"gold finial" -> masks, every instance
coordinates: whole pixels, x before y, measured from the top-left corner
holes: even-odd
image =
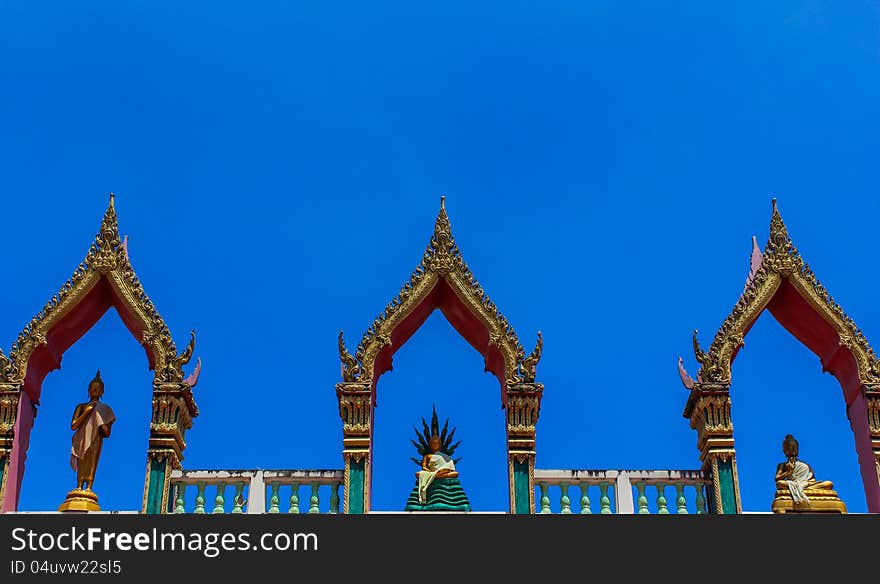
[[[445,195],[441,195],[440,200],[440,206],[441,210],[445,210]]]
[[[772,212],[768,245],[768,250],[772,253],[782,253],[790,251],[792,247],[789,238],[786,225],[784,223],[779,212],[776,197],[772,198]]]

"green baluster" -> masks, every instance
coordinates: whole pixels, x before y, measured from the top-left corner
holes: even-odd
[[[319,495],[319,483],[312,483],[311,488],[310,506],[308,513],[313,514],[320,513],[320,509],[319,504],[320,504]]]
[[[173,513],[177,514],[181,514],[185,513],[185,495],[186,485],[181,483],[177,483],[176,486],[177,491],[176,504]]]
[[[565,514],[570,514],[573,512],[571,510],[570,499],[568,495],[568,484],[564,482],[560,484],[561,495],[560,500],[560,505],[561,509],[560,513]]]
[[[548,485],[544,482],[539,483],[541,494],[541,514],[550,514],[551,512],[550,499],[548,493]]]
[[[331,485],[330,508],[330,514],[338,514],[339,510],[340,500],[338,490],[340,485],[339,481]]]
[[[196,504],[194,511],[194,513],[199,514],[205,514],[205,494],[206,482],[198,482],[197,485],[197,494],[195,502]]]
[[[677,504],[677,514],[688,514],[687,507],[687,503],[686,498],[684,492],[684,483],[676,483],[675,485],[677,496],[676,502]]]
[[[586,483],[581,483],[580,486],[581,497],[580,502],[580,514],[591,514],[591,503],[588,495],[588,491],[589,485]]]
[[[706,505],[706,501],[704,495],[704,486],[700,484],[695,485],[696,495],[696,508],[697,514],[707,514]]]
[[[603,481],[600,485],[600,514],[612,514],[610,498],[608,494],[609,487],[609,483]]]
[[[656,484],[657,492],[657,502],[658,514],[670,514],[667,506],[667,500],[665,496],[665,484],[661,483]]]
[[[270,499],[270,505],[268,513],[279,513],[279,505],[280,501],[279,494],[279,484],[277,481],[270,483],[271,492]]]
[[[244,503],[243,492],[245,484],[244,482],[236,482],[235,485],[236,492],[233,501],[233,505],[232,514],[239,514],[243,513],[243,507]]]
[[[648,504],[647,499],[645,492],[646,484],[642,482],[636,483],[638,495],[637,501],[638,505],[638,514],[649,514]]]
[[[225,513],[225,497],[226,483],[217,483],[217,492],[215,500],[215,506],[212,513],[216,514],[220,514]]]
[[[299,498],[298,494],[299,490],[299,484],[293,483],[291,486],[292,490],[291,495],[289,501],[289,505],[288,514],[296,514],[300,512],[299,507]]]

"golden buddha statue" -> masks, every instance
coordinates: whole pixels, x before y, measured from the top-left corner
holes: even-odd
[[[809,513],[822,512],[847,513],[846,507],[833,489],[833,483],[829,481],[818,481],[815,477],[813,470],[808,464],[798,459],[799,445],[793,435],[789,434],[784,437],[782,448],[787,460],[777,465],[775,480],[777,490],[771,508],[774,513],[781,513],[804,512]]]
[[[66,499],[59,508],[59,511],[93,511],[101,509],[97,503],[97,495],[92,491],[92,487],[102,447],[103,439],[110,436],[112,425],[115,421],[115,415],[109,405],[99,401],[104,392],[104,384],[98,371],[95,377],[89,384],[88,389],[89,401],[75,406],[70,428],[75,431],[72,440],[70,465],[77,475],[77,487],[69,492]]]

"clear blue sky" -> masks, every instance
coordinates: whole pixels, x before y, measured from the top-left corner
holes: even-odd
[[[117,209],[135,269],[181,346],[193,327],[204,369],[196,392],[201,414],[187,437],[185,468],[340,468],[341,430],[334,390],[339,374],[335,335],[342,328],[351,347],[419,263],[443,193],[455,234],[469,266],[530,348],[539,329],[546,343],[537,376],[546,386],[538,431],[538,468],[699,468],[695,434],[681,414],[687,397],[675,371],[678,354],[695,371],[689,336],[698,327],[705,347],[738,297],[747,273],[751,234],[764,243],[774,195],[796,244],[819,277],[876,346],[880,341],[876,267],[880,134],[880,30],[876,2],[779,1],[718,6],[699,2],[386,3],[0,2],[0,182],[4,258],[0,278],[0,344],[4,349],[80,263],[98,227],[110,191],[117,192]],[[483,372],[481,359],[436,312],[396,356],[394,371],[380,379],[376,417],[374,508],[400,510],[412,486],[411,428],[434,404],[459,427],[462,483],[476,510],[507,509],[504,425],[497,380]],[[866,508],[841,390],[809,352],[765,313],[751,332],[734,368],[733,412],[744,507],[752,511],[769,511],[782,436],[793,432],[820,479],[832,480],[853,512]],[[21,509],[55,509],[75,480],[68,466],[71,409],[86,398],[86,385],[100,366],[118,421],[104,451],[95,486],[105,509],[140,507],[150,411],[150,375],[143,352],[113,311],[65,355],[62,368],[47,378],[30,448]]]

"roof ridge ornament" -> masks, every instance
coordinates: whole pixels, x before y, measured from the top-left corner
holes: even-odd
[[[105,278],[116,290],[121,301],[130,308],[143,328],[141,338],[137,339],[149,352],[154,361],[150,364],[156,373],[155,382],[182,382],[184,377],[182,367],[191,359],[194,346],[194,332],[184,352],[178,355],[175,343],[165,322],[146,293],[129,260],[127,246],[120,239],[117,214],[115,207],[115,194],[110,193],[108,205],[103,215],[99,230],[82,261],[70,277],[23,329],[12,346],[8,358],[12,363],[8,368],[0,360],[0,380],[5,375],[9,382],[19,383],[24,381],[31,355],[39,346],[47,344],[47,333],[88,295],[96,279]]]
[[[445,196],[441,196],[440,207],[433,233],[424,257],[424,263],[428,270],[436,272],[441,275],[449,273],[455,266],[456,259],[461,262],[460,253],[455,243],[452,233],[451,224],[445,208]]]
[[[786,281],[792,284],[798,292],[835,330],[841,342],[847,345],[857,362],[859,379],[863,383],[880,382],[880,361],[862,332],[818,280],[813,271],[803,259],[792,241],[778,208],[777,199],[773,197],[769,234],[766,246],[760,257],[760,265],[756,266],[756,257],[753,249],[752,273],[743,292],[717,332],[707,352],[701,350],[695,336],[694,341],[695,356],[700,364],[698,375],[699,382],[716,383],[731,383],[731,364],[737,352],[744,344],[744,336],[754,322],[772,300],[781,284]]]
[[[790,237],[786,226],[779,212],[775,196],[772,200],[772,213],[768,239],[763,256],[769,268],[780,273],[784,277],[790,276],[794,271],[803,269],[804,263]]]
[[[540,358],[541,349],[536,347],[536,351],[527,358],[515,331],[473,275],[463,258],[453,236],[451,224],[445,205],[445,196],[441,196],[439,209],[432,234],[422,259],[395,297],[388,303],[383,311],[365,331],[357,347],[352,361],[348,359],[347,352],[340,349],[343,379],[347,381],[346,376],[361,383],[372,383],[376,382],[375,361],[381,350],[392,344],[391,333],[428,295],[439,280],[444,280],[464,304],[488,329],[489,344],[494,346],[503,356],[504,379],[506,383],[522,383],[525,377],[535,379],[530,371]],[[531,359],[525,366],[525,375],[523,365],[525,359]]]

